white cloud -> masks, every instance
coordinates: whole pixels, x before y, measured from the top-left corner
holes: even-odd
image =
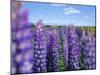
[[[90,16],[83,16],[86,18],[90,18]]]
[[[67,5],[63,4],[50,4],[51,6],[58,7],[65,7]]]
[[[39,17],[43,17],[42,13],[41,15],[40,13]]]
[[[71,14],[79,14],[80,12],[80,11],[72,7],[68,7],[63,9],[64,10],[64,14],[68,14],[66,15]]]

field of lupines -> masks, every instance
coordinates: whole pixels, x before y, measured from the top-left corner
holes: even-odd
[[[71,25],[61,26],[55,26],[45,25],[43,22],[43,20],[39,20],[36,24],[32,24],[28,22],[28,11],[24,10],[26,11],[21,12],[17,12],[15,13],[16,15],[14,19],[12,19],[12,40],[11,59],[11,74],[23,74],[40,73],[51,72],[68,71],[85,70],[89,70],[96,69],[96,40],[95,27],[88,27],[76,26],[72,24]]]

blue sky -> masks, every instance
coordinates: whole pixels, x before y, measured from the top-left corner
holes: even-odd
[[[28,2],[23,2],[22,9],[21,7],[22,12],[24,10],[28,10],[29,12],[29,17],[28,15],[29,21],[30,22],[35,23],[39,20],[41,19],[46,24],[52,24],[50,25],[54,24],[63,25],[67,25],[72,23],[79,26],[95,26],[95,12],[96,14],[95,10],[95,6],[91,6],[77,5],[62,4],[48,3],[44,3]]]

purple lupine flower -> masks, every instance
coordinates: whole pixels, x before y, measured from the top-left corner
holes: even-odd
[[[47,72],[46,63],[46,39],[45,32],[46,34],[45,30],[44,25],[42,22],[42,20],[39,20],[37,23],[36,27],[34,31],[34,56],[33,67],[33,71],[36,73],[43,72]]]
[[[92,53],[91,58],[92,56],[91,60],[92,64],[91,63],[91,68],[89,69],[96,69],[96,36],[94,35],[93,34],[92,43],[91,49]],[[94,34],[95,34],[95,33],[94,32]]]
[[[12,23],[11,21],[12,25],[12,29],[15,30],[17,29],[17,27],[19,24],[21,20],[21,15],[20,10],[21,6],[21,2],[20,2],[16,0],[11,0],[12,9],[11,10],[11,15]]]
[[[11,74],[15,75],[17,70],[16,65],[15,66],[13,62],[11,65],[12,65],[11,72]]]
[[[81,27],[76,27],[76,32],[79,38],[79,41],[82,34],[82,30]]]
[[[50,27],[47,31],[47,71],[49,72],[53,71],[53,62],[52,49],[53,46],[52,41],[53,43],[52,38],[52,33],[51,35],[52,29]]]
[[[52,51],[53,59],[53,67],[54,71],[59,71],[59,47],[58,38],[58,34],[57,30],[53,30],[53,35],[52,33],[53,37],[53,47]]]
[[[24,10],[21,15],[21,21],[19,27],[20,28],[21,28],[29,26],[28,18],[28,14],[29,14],[28,10]]]
[[[32,40],[33,35],[32,37],[32,31],[29,25],[28,18],[28,11],[26,10],[21,13],[20,11],[21,3],[16,1],[17,0],[14,0],[12,3],[12,32],[13,30],[12,36],[12,40],[15,41],[15,42],[17,46],[16,51],[16,53],[14,53],[14,52],[13,48],[14,49],[15,45],[11,45],[14,46],[14,47],[12,47],[12,55],[13,53],[12,60],[12,64],[15,64],[16,65],[16,74],[19,73],[19,74],[22,73],[32,73],[33,71],[33,63],[32,65],[33,61],[33,54],[32,50],[33,52],[32,47],[33,47],[32,43],[33,45]],[[13,67],[15,67],[15,66],[12,65],[12,73],[13,71]],[[26,64],[26,62],[28,63],[30,64]],[[27,65],[31,65],[30,67]],[[23,68],[24,66],[24,70]]]
[[[17,43],[19,43],[18,48],[20,54],[20,58],[23,58],[19,60],[22,60],[20,62],[19,69],[19,73],[32,73],[33,71],[33,41],[32,43],[33,38],[31,37],[33,37],[32,30],[29,26],[28,28],[29,23],[28,23],[27,19],[28,21],[27,17],[28,15],[26,11],[25,10],[22,14],[21,19],[22,19],[20,25],[19,26],[19,30],[16,35],[16,37],[19,42]],[[26,25],[27,27],[25,27]]]
[[[16,74],[27,73],[32,73],[33,71],[33,47],[32,43],[33,45],[32,40],[32,36],[33,38],[32,33],[32,28],[28,27],[29,23],[27,20],[29,20],[27,18],[28,14],[26,12],[25,10],[23,13],[16,13],[16,19],[13,21],[16,22],[12,24],[17,27],[12,27],[16,29],[14,30],[13,31],[13,38],[16,42],[17,46],[17,50],[15,56],[15,62],[13,63],[16,63]]]
[[[11,21],[12,25],[12,31],[15,32],[16,35],[16,33],[19,29],[19,26],[21,22],[21,14],[19,10],[18,12],[14,13],[15,17],[16,18],[12,18],[12,23]]]
[[[17,10],[16,5],[17,4],[15,0],[13,3],[12,1],[12,8],[13,8],[11,12],[12,12],[12,16],[11,14],[12,18],[11,17],[12,21],[11,24],[12,22],[12,44],[11,53],[12,51],[11,56],[11,74],[16,74],[17,73],[17,69],[16,56],[18,52],[17,49],[18,51],[18,42],[16,38],[16,33],[18,29],[18,27],[17,27],[20,22],[20,16],[21,16],[19,12],[19,10]]]
[[[58,37],[58,33],[56,29],[52,29],[48,32],[49,38],[48,37],[47,51],[47,70],[50,72],[54,71],[53,72],[55,71],[59,71],[59,48]]]
[[[32,62],[28,60],[24,60],[22,64],[19,69],[19,73],[21,74],[22,73],[29,74],[27,73],[32,73],[33,71],[32,67],[33,69],[33,63]]]
[[[12,58],[11,61],[11,74],[16,74],[17,70],[16,66],[15,57],[16,57],[17,45],[15,41],[12,41],[11,52],[12,52],[11,57]]]
[[[12,44],[12,54],[15,55],[16,53],[17,46],[16,42],[13,41]]]
[[[62,40],[61,38],[62,42],[62,49],[63,55],[62,53],[63,57],[63,61],[66,67],[68,66],[68,35],[67,37],[68,33],[67,28],[62,28],[61,31],[61,36]]]
[[[91,31],[87,30],[83,31],[81,39],[81,43],[82,53],[83,60],[83,64],[86,70],[87,69],[95,69],[96,67],[96,43],[95,36],[93,36]]]
[[[69,26],[68,29],[68,47],[69,51],[68,60],[68,66],[70,70],[78,70],[79,69],[79,65],[80,53],[79,45],[78,40],[78,36],[76,32],[76,27],[72,26]]]

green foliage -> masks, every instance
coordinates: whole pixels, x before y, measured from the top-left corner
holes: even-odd
[[[96,29],[96,27],[94,26],[84,26],[80,28],[83,30],[87,30],[87,29],[94,32]]]
[[[65,66],[63,61],[62,52],[62,43],[61,38],[61,34],[59,34],[59,48],[60,46],[59,54],[60,52],[59,57],[59,65],[60,71],[64,71],[65,70]]]

